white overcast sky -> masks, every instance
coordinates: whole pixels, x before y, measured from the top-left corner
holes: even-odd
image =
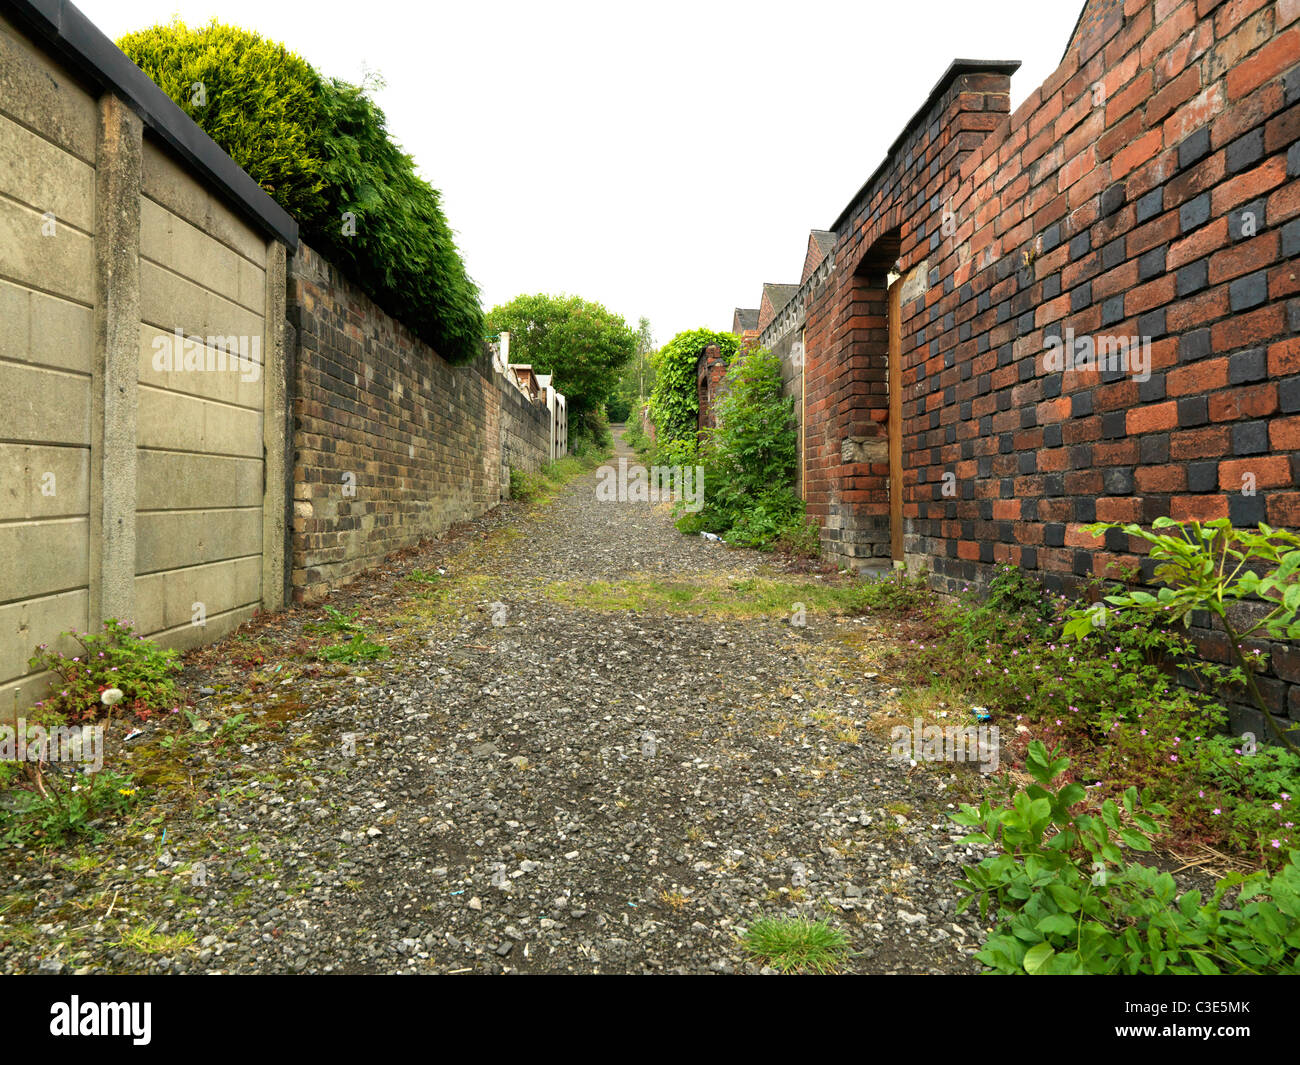
[[[734,306],[757,307],[763,282],[798,282],[809,229],[827,228],[871,172],[953,57],[1021,60],[1011,85],[1014,108],[1057,67],[1084,0],[905,0],[615,3],[385,0],[73,0],[110,38],[178,16],[192,26],[216,17],[282,42],[326,74],[360,82],[365,70],[379,71],[388,84],[378,96],[392,134],[415,159],[423,176],[442,192],[444,208],[487,308],[523,292],[566,292],[597,300],[634,322],[646,314],[660,344],[684,328],[730,328]]]

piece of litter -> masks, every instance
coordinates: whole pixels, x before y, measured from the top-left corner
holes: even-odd
[[[124,738],[124,742],[128,742],[144,734],[143,730],[135,729],[128,733]]]

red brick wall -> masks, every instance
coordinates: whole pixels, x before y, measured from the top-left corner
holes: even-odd
[[[844,459],[844,440],[883,434],[889,369],[882,336],[886,269],[897,258],[906,286],[902,315],[904,549],[950,587],[986,578],[993,563],[1011,562],[1059,586],[1136,557],[1123,534],[1096,543],[1079,528],[1088,521],[1230,516],[1237,523],[1300,526],[1300,304],[1295,265],[1300,239],[1300,0],[1126,0],[1091,19],[1060,67],[1013,115],[1008,115],[1008,77],[1002,72],[959,72],[938,90],[837,224],[836,270],[826,292],[808,306],[807,354],[809,503],[823,524],[826,553],[860,561],[887,543],[888,466]],[[1136,336],[1150,342],[1150,378],[1141,382],[1125,371],[1047,372],[1043,353],[1068,330],[1082,336]],[[1274,682],[1275,709],[1300,719],[1300,695]],[[1242,474],[1254,474],[1256,494],[1242,493]],[[952,473],[956,495],[944,495],[944,475]]]

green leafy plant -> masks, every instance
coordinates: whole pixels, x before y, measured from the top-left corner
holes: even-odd
[[[852,602],[855,612],[874,610],[901,613],[920,608],[931,601],[927,576],[924,570],[910,573],[903,569],[895,568],[881,576],[863,578],[852,586]]]
[[[326,616],[326,621],[309,623],[306,627],[308,631],[317,633],[351,635],[357,633],[362,633],[366,631],[364,626],[358,622],[356,613],[346,614],[334,607],[326,605],[324,609]]]
[[[1252,761],[1266,775],[1275,753],[1288,755],[1276,765],[1280,775],[1292,756],[1283,748],[1252,756],[1247,743],[1218,736],[1229,718],[1220,693],[1242,682],[1239,668],[1202,661],[1190,636],[1158,614],[1112,614],[1108,626],[1088,629],[1081,640],[1062,640],[1063,622],[1072,617],[1076,602],[1047,592],[1035,577],[1000,568],[987,595],[966,588],[955,601],[941,599],[918,587],[915,606],[881,604],[881,608],[906,613],[915,634],[897,668],[921,689],[942,689],[944,699],[978,705],[995,719],[1012,717],[1040,739],[1067,746],[1080,773],[1097,782],[1098,797],[1118,798],[1126,784],[1138,785],[1172,808],[1169,830],[1174,846],[1205,844],[1275,869],[1296,841],[1297,788],[1266,795],[1262,789],[1227,786],[1230,776],[1250,773]],[[1022,741],[1012,737],[1004,756],[1011,761]]]
[[[318,657],[324,661],[346,664],[355,664],[386,659],[391,653],[388,648],[376,643],[365,633],[356,633],[346,642],[326,647],[318,652]]]
[[[639,455],[643,455],[649,451],[652,442],[642,427],[639,414],[629,422],[623,434],[624,439]]]
[[[794,557],[814,559],[820,555],[820,525],[814,518],[805,518],[801,524],[789,524],[777,535],[776,544],[778,549]]]
[[[117,45],[275,200],[299,221],[305,240],[353,278],[384,309],[403,322],[450,362],[468,362],[484,353],[484,328],[477,287],[467,274],[440,203],[440,194],[417,174],[414,162],[390,137],[385,116],[370,94],[383,83],[372,77],[364,87],[322,76],[301,57],[253,32],[213,22],[191,30],[180,19],[121,37]]]
[[[324,647],[316,652],[316,657],[323,661],[351,664],[379,660],[389,657],[390,649],[374,642],[368,629],[358,621],[356,613],[346,614],[333,607],[325,606],[326,621],[313,623],[306,627],[313,633],[334,634],[349,637],[345,642]]]
[[[1268,803],[1289,802],[1300,793],[1300,755],[1286,748],[1271,746],[1244,747],[1241,738],[1225,735],[1216,735],[1206,739],[1194,751],[1193,762],[1200,775],[1207,781],[1225,792],[1244,798]]]
[[[633,399],[616,392],[610,394],[605,403],[606,414],[611,423],[626,423],[632,413],[633,405]]]
[[[1254,677],[1263,656],[1246,654],[1245,641],[1260,632],[1277,639],[1300,639],[1300,536],[1261,523],[1257,531],[1234,527],[1228,519],[1184,524],[1169,518],[1157,518],[1149,531],[1135,524],[1097,523],[1084,527],[1095,537],[1115,527],[1150,544],[1149,557],[1158,561],[1152,575],[1161,585],[1154,594],[1139,589],[1118,590],[1104,599],[1122,615],[1156,615],[1170,623],[1180,621],[1187,627],[1194,611],[1206,611],[1222,626],[1242,680],[1277,740],[1293,750],[1298,748],[1275,722]],[[1066,637],[1086,637],[1105,616],[1094,607],[1075,610],[1064,628]],[[1238,630],[1230,606],[1248,600],[1262,602],[1266,609],[1257,620]]]
[[[141,720],[176,708],[182,700],[175,680],[181,669],[175,650],[163,648],[133,633],[132,627],[109,617],[99,633],[63,633],[81,644],[81,653],[70,656],[41,644],[28,666],[34,671],[51,671],[57,675],[51,694],[37,706],[74,723],[94,721],[109,714],[111,708],[102,700],[106,691],[117,689],[122,691],[121,710]]]
[[[959,884],[965,895],[959,911],[977,901],[984,920],[992,913],[998,925],[976,957],[993,971],[1004,974],[1218,974],[1300,972],[1300,854],[1293,852],[1278,873],[1230,874],[1219,881],[1208,900],[1197,890],[1179,894],[1172,875],[1126,859],[1120,846],[1147,852],[1160,828],[1154,819],[1167,813],[1163,807],[1141,800],[1135,787],[1125,790],[1119,805],[1107,798],[1095,812],[1071,812],[1087,798],[1084,787],[1072,781],[1052,790],[1071,763],[1036,740],[1029,745],[1026,768],[1036,782],[1015,793],[1009,805],[994,809],[986,799],[978,809],[964,802],[954,821],[977,830],[962,841],[999,847],[999,852],[968,868]]]

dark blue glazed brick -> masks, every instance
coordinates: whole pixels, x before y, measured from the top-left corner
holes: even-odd
[[[1178,164],[1180,169],[1184,169],[1195,164],[1210,153],[1211,144],[1209,126],[1199,129],[1188,137],[1179,145],[1178,154]]]
[[[1157,216],[1163,210],[1163,186],[1152,190],[1138,200],[1136,206],[1136,223],[1141,224]]]
[[[1234,354],[1229,357],[1228,372],[1228,381],[1230,385],[1244,384],[1265,379],[1268,375],[1267,362],[1267,351],[1263,348],[1256,348]]]
[[[1188,490],[1192,492],[1205,492],[1215,490],[1218,485],[1218,460],[1207,460],[1205,461],[1195,461],[1188,464],[1187,471]]]
[[[1230,307],[1233,312],[1243,311],[1260,305],[1268,299],[1268,288],[1267,271],[1262,270],[1232,282],[1229,287],[1229,297]]]
[[[1231,174],[1238,173],[1258,163],[1265,156],[1264,127],[1259,127],[1238,138],[1226,147],[1226,162],[1227,172]]]
[[[1245,456],[1265,453],[1269,451],[1268,422],[1263,420],[1257,420],[1232,426],[1232,447],[1234,456]]]
[[[1208,259],[1203,259],[1183,266],[1175,272],[1176,295],[1181,298],[1192,294],[1206,287],[1208,283]]]
[[[1180,224],[1181,230],[1186,233],[1206,223],[1211,218],[1211,197],[1209,192],[1205,192],[1182,205],[1179,210]]]
[[[1167,246],[1159,246],[1148,251],[1138,258],[1139,281],[1143,281],[1151,279],[1164,273],[1166,269],[1166,262]]]

